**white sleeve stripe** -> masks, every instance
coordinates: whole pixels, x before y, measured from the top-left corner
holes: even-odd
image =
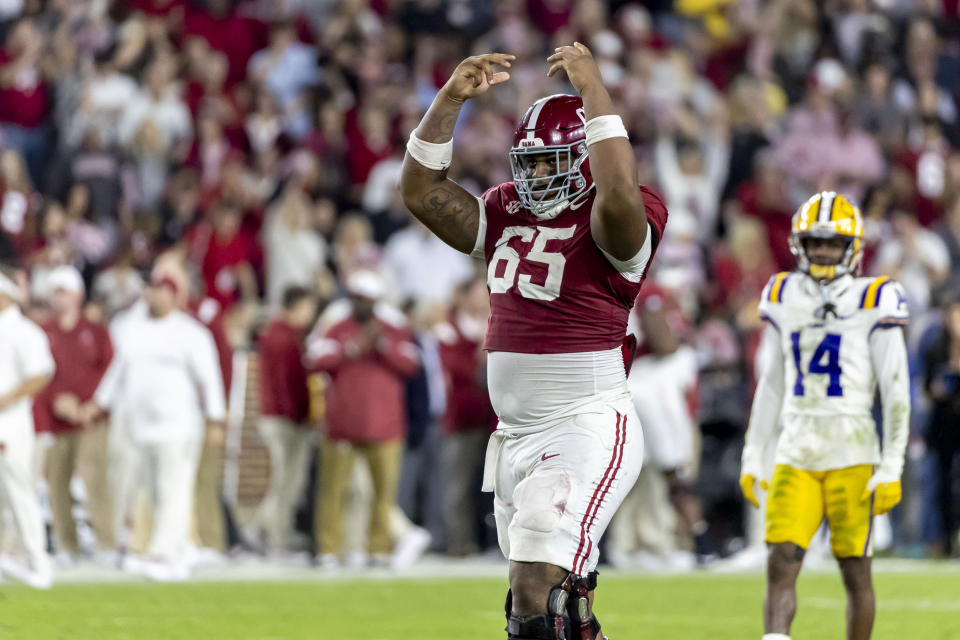
[[[487,222],[485,212],[485,203],[481,197],[477,197],[478,205],[478,232],[474,247],[470,254],[470,257],[483,259],[485,255],[485,241]]]
[[[600,250],[610,263],[623,277],[632,282],[640,282],[646,270],[647,265],[652,254],[652,237],[654,232],[648,221],[648,228],[645,240],[641,248],[636,255],[627,260],[619,260],[597,245]]]

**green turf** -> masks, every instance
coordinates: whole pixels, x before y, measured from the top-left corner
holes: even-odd
[[[46,593],[8,585],[0,586],[0,639],[175,639],[179,638],[381,640],[487,640],[504,638],[502,612],[504,581],[495,579],[426,579],[385,581],[365,580],[270,583],[114,584],[58,586]],[[672,639],[759,640],[762,575],[700,575],[663,577],[611,576],[603,577],[596,610],[613,640]],[[878,617],[875,640],[960,640],[960,572],[926,572],[877,575]],[[801,576],[800,609],[793,633],[794,639],[843,639],[843,593],[838,577],[827,573]]]

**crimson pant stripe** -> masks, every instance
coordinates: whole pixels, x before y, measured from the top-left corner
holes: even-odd
[[[581,530],[580,541],[574,559],[572,569],[575,573],[580,554],[583,549],[586,539],[586,524],[595,501],[615,463],[616,455],[616,444],[619,440],[619,432],[622,416],[617,412],[616,437],[613,457],[607,468],[603,477],[596,487],[583,517],[581,524]]]
[[[607,494],[616,478],[621,466],[624,448],[627,423],[627,417],[623,415],[622,428],[622,434],[619,443],[619,456],[615,467],[607,485],[596,504],[593,515],[587,525],[587,532],[589,536],[592,525]],[[587,552],[581,559],[581,563],[580,570],[582,571],[584,565],[592,550],[592,537],[588,541]],[[615,449],[617,444],[615,441]]]
[[[586,532],[589,537],[589,532],[602,504],[618,473],[621,466],[626,432],[626,416],[622,416],[622,435],[618,432],[614,447],[614,455],[616,459],[616,464],[606,486],[601,493],[594,507],[593,513],[586,525]],[[580,559],[580,569],[577,573],[582,572],[583,567],[591,552],[593,543],[592,538],[589,538],[586,551]],[[619,445],[619,453],[616,451]]]
[[[592,540],[587,540],[589,531],[602,503],[614,480],[622,462],[623,444],[625,439],[626,423],[626,416],[617,413],[616,434],[612,458],[600,482],[596,488],[581,523],[581,536],[579,546],[575,555],[572,569],[576,574],[581,571],[592,550]],[[581,555],[585,543],[587,543],[586,551]]]

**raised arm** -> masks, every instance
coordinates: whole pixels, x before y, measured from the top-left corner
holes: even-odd
[[[571,83],[581,96],[584,104],[590,169],[596,189],[596,195],[591,215],[591,233],[598,246],[618,260],[629,260],[637,256],[644,244],[647,232],[647,220],[642,196],[638,187],[638,175],[635,157],[624,127],[603,84],[599,69],[588,48],[579,42],[558,48],[548,60],[552,65],[547,73],[549,77],[561,70],[565,71]]]
[[[477,198],[448,178],[447,174],[452,156],[452,134],[461,109],[466,100],[486,92],[490,87],[507,80],[510,75],[506,71],[494,72],[493,66],[510,67],[514,55],[494,53],[469,57],[459,64],[445,85],[438,93],[416,130],[410,135],[399,184],[400,191],[405,204],[412,213],[443,241],[461,252],[471,253],[476,243],[480,222],[480,204]]]

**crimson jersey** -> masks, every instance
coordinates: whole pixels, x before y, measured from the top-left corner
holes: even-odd
[[[590,217],[595,195],[592,191],[576,208],[569,208],[554,219],[539,219],[521,206],[514,185],[511,181],[492,188],[482,196],[485,212],[485,228],[481,225],[483,255],[487,266],[491,308],[485,344],[486,350],[537,354],[570,353],[607,350],[619,347],[624,338],[629,313],[639,292],[646,271],[639,277],[629,277],[616,269],[595,243],[590,232]],[[663,233],[668,214],[661,197],[646,186],[640,186],[648,222],[653,233],[649,262]]]

